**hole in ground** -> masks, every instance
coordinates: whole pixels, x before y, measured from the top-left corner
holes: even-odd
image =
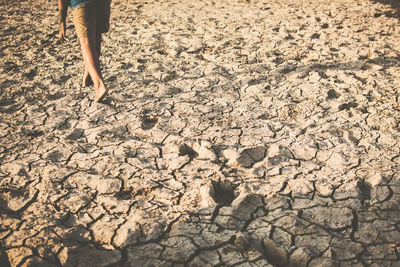
[[[235,189],[232,184],[232,183],[227,180],[223,180],[225,181],[212,181],[213,191],[214,194],[212,196],[215,202],[223,206],[228,206],[231,204],[235,197],[234,190]]]

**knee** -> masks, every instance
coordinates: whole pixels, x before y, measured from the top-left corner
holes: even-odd
[[[80,37],[80,41],[81,45],[90,45],[90,42],[88,37],[82,37],[81,39]]]

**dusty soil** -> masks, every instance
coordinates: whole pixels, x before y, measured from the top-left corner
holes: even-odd
[[[382,3],[365,0],[274,0],[268,1],[204,0],[113,1],[112,6],[112,29],[104,38],[102,60],[105,79],[111,93],[103,104],[93,102],[94,89],[79,87],[83,68],[78,43],[69,17],[69,42],[60,45],[57,39],[57,11],[55,1],[4,1],[0,2],[0,231],[0,266],[345,266],[400,266],[400,154],[399,149],[400,131],[400,28],[397,7],[390,1]]]

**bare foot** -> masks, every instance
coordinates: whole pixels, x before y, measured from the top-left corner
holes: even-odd
[[[93,82],[89,74],[89,73],[85,68],[85,70],[82,81],[82,87],[84,87],[88,86],[93,85]]]
[[[96,91],[94,99],[95,102],[99,102],[102,101],[107,94],[108,92],[107,88],[103,85],[96,89]]]

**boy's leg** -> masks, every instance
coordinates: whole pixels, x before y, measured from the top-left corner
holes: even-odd
[[[90,76],[89,72],[86,67],[85,65],[85,70],[83,76],[82,83],[82,87],[84,87],[88,86],[93,85],[93,82]]]
[[[89,72],[86,67],[85,65],[85,69],[82,80],[82,87],[84,87],[88,86],[93,85],[93,82],[90,76]]]
[[[93,84],[93,82],[89,74],[89,72],[85,65],[85,70],[82,83],[82,87],[85,87]],[[97,32],[96,35],[96,51],[100,62],[101,48],[101,43],[102,39],[101,32]]]
[[[95,94],[94,101],[100,101],[107,93],[107,88],[105,87],[100,68],[99,55],[97,54],[95,41],[91,38],[85,37],[81,37],[80,41],[82,52],[83,57],[86,69],[88,71],[95,88],[96,93]]]
[[[86,80],[85,74],[88,73],[90,76],[95,88],[96,92],[94,99],[96,101],[100,101],[107,93],[107,89],[104,84],[100,68],[99,55],[97,52],[96,37],[97,33],[96,24],[96,1],[89,4],[73,9],[74,22],[80,42],[82,53],[83,58],[85,65],[84,83]]]
[[[95,38],[97,55],[98,55],[99,59],[100,59],[101,52],[102,34],[108,32],[110,27],[110,14],[111,0],[98,0],[96,4],[97,4],[96,9],[96,34]]]

